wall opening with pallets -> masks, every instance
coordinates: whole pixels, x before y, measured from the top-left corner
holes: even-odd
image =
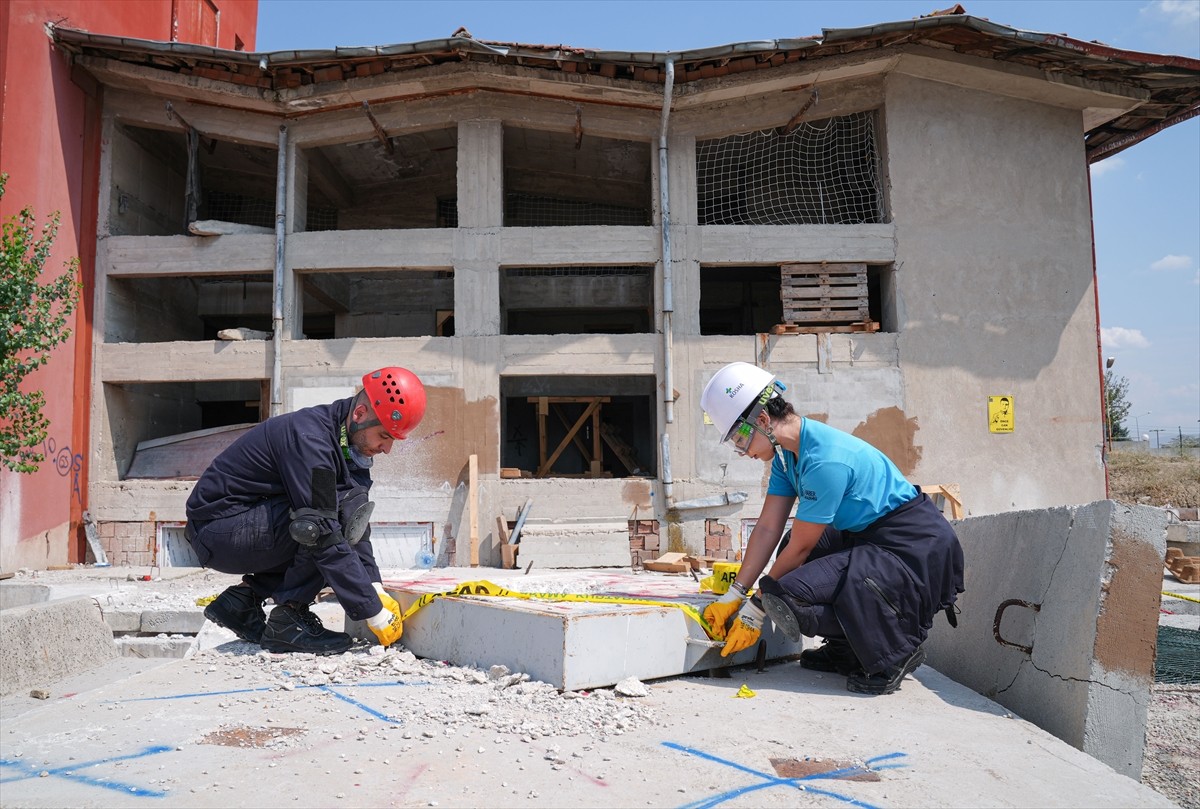
[[[821,263],[791,263],[781,265],[781,280],[780,291],[783,309],[783,323],[772,328],[772,334],[831,332],[873,332],[879,330],[880,324],[871,318],[868,269],[865,263]]]

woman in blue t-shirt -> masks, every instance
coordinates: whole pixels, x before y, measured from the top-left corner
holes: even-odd
[[[907,481],[885,454],[859,438],[798,414],[780,394],[783,387],[770,372],[740,361],[722,368],[705,387],[700,403],[727,442],[741,455],[772,463],[770,479],[762,511],[747,544],[739,574],[727,594],[704,609],[704,617],[725,642],[724,657],[757,643],[764,613],[794,642],[802,635],[825,637],[824,646],[801,653],[801,667],[847,675],[848,691],[870,694],[891,694],[926,658],[922,645],[937,613],[943,611],[954,624],[953,604],[963,589],[963,556],[956,533],[930,499]],[[777,557],[767,574],[759,578],[778,545]],[[752,599],[746,596],[757,580],[759,592]],[[794,519],[790,533],[783,535],[788,519]]]

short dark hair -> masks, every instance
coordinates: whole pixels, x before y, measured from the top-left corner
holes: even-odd
[[[796,413],[791,403],[781,396],[776,395],[769,400],[764,408],[771,419],[776,420],[783,419]]]

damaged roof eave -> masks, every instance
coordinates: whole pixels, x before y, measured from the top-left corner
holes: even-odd
[[[797,89],[797,76],[824,83],[829,68],[872,61],[883,66],[919,48],[944,60],[963,60],[995,75],[983,83],[1003,84],[1003,75],[1025,74],[1030,98],[1081,110],[1089,162],[1095,162],[1172,125],[1200,115],[1200,59],[1129,51],[1059,35],[1019,30],[968,15],[957,5],[955,12],[857,28],[824,30],[819,37],[763,40],[674,52],[601,51],[558,45],[533,45],[476,40],[462,29],[450,38],[395,45],[248,53],[190,44],[117,37],[47,25],[48,36],[100,81],[127,89],[289,116],[363,103],[429,97],[422,84],[431,75],[440,81],[439,93],[479,89],[637,107],[659,106],[667,61],[675,62],[676,108],[702,105],[744,91],[757,95],[779,87]],[[478,88],[461,78],[472,75]]]

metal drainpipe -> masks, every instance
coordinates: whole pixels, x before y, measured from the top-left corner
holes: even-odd
[[[670,225],[668,150],[667,136],[674,78],[674,59],[668,56],[665,61],[665,80],[659,146],[660,226],[662,242],[662,291],[664,366],[664,387],[663,396],[665,424],[672,424],[674,420],[673,350],[672,329],[673,300]],[[671,472],[669,431],[664,431],[662,439],[662,478],[666,508],[673,508],[673,481]]]
[[[279,126],[278,148],[275,224],[276,238],[273,283],[273,362],[271,384],[271,401],[270,412],[272,416],[280,414],[283,408],[281,381],[282,372],[283,312],[284,263],[286,232],[286,212],[287,128],[284,124]]]

